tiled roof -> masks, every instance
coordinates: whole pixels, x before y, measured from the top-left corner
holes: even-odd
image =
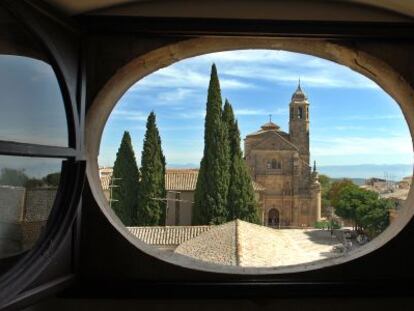
[[[198,175],[198,169],[167,169],[165,177],[165,186],[167,191],[175,190],[176,191],[195,191]]]
[[[165,178],[166,190],[169,191],[174,190],[179,191],[177,190],[186,191],[195,191],[198,175],[199,169],[167,169]],[[263,191],[266,189],[262,185],[252,180],[254,191]]]
[[[130,232],[136,237],[144,242],[148,244],[162,246],[176,246],[183,243],[196,237],[202,233],[210,229],[212,226],[173,226],[153,227],[149,226],[143,227],[127,227]]]
[[[300,229],[275,229],[239,220],[235,220],[224,224],[214,226],[209,230],[190,240],[178,246],[173,252],[204,261],[218,264],[229,265],[234,265],[244,267],[274,267],[306,263],[331,257],[339,256],[332,252],[333,247],[340,244],[338,241],[332,240],[331,236],[325,232],[319,230],[311,229],[306,230]],[[311,237],[315,237],[324,242],[316,247]]]
[[[236,221],[232,221],[221,225],[214,226],[208,231],[201,234],[197,237],[181,244],[176,248],[174,252],[183,255],[204,261],[227,265],[238,265],[236,233]]]
[[[165,186],[167,191],[195,191],[198,175],[198,169],[167,169],[165,176]],[[101,182],[103,190],[109,190],[110,181],[112,174],[101,175]],[[254,191],[264,191],[265,187],[258,183],[252,180]]]

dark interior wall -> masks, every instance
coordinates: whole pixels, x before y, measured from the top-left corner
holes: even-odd
[[[98,300],[88,299],[53,299],[53,298],[40,303],[23,310],[28,311],[59,310],[62,311],[70,311],[74,310],[81,311],[98,310],[102,311],[117,310],[127,311],[144,310],[158,311],[165,310],[170,310],[191,311],[195,310],[202,311],[212,310],[221,311],[235,310],[239,311],[262,310],[268,311],[272,310],[295,311],[302,310],[313,311],[336,310],[334,311],[364,310],[387,311],[391,310],[406,311],[412,311],[414,303],[414,298],[356,298],[352,299],[346,298],[333,298],[281,299],[274,299],[270,298],[262,299],[212,299],[208,300],[204,299],[176,299],[172,300],[164,299],[147,299],[139,300],[129,299],[122,300],[102,299]]]
[[[207,0],[195,2],[191,0],[170,0],[164,1],[157,0],[153,1],[138,1],[93,11],[89,14],[120,16],[176,17],[209,18],[246,19],[289,20],[334,21],[382,21],[386,22],[407,21],[411,20],[406,16],[382,9],[350,2],[344,1],[306,0],[255,0],[253,6],[251,1],[247,0]]]
[[[120,68],[128,63],[138,56],[149,52],[156,49],[185,39],[177,37],[150,35],[142,35],[133,34],[98,34],[89,37],[86,43],[87,49],[87,58],[86,62],[87,80],[88,85],[87,92],[87,110],[98,93],[101,89],[116,72]]]

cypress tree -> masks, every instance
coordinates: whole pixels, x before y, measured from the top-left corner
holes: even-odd
[[[195,193],[193,213],[193,224],[199,225],[212,224],[220,224],[226,222],[228,217],[227,202],[228,190],[230,177],[229,172],[229,165],[230,153],[227,134],[227,130],[225,124],[222,120],[222,102],[219,81],[216,67],[214,63],[212,67],[207,99],[206,110],[204,140],[204,150],[203,157],[200,164],[200,168]]]
[[[123,223],[127,226],[135,225],[135,212],[137,207],[139,191],[139,172],[134,153],[129,132],[125,131],[122,138],[116,157],[113,170],[113,184],[117,186],[112,188],[112,198],[111,207]]]
[[[228,201],[227,207],[229,212],[228,216],[228,220],[239,219],[254,223],[260,223],[260,219],[258,213],[257,204],[251,178],[246,164],[242,156],[242,152],[240,146],[240,134],[237,122],[235,119],[231,104],[226,100],[223,111],[223,120],[227,125],[229,139],[230,153],[231,164],[230,162],[230,182],[227,203]]]
[[[161,144],[161,140],[158,129],[156,125],[156,117],[153,111],[148,116],[141,160],[141,171],[140,194],[139,207],[137,213],[137,223],[140,225],[165,225],[165,216],[166,202],[162,200],[166,198],[165,181],[165,158],[162,151]]]

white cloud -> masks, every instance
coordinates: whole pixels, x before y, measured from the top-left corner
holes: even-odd
[[[165,88],[187,88],[207,89],[209,81],[209,75],[204,73],[200,70],[188,68],[195,68],[191,65],[187,66],[178,66],[171,66],[161,69],[139,81],[138,83],[131,87],[131,91],[137,90],[139,87],[160,89]],[[220,78],[220,84],[222,88],[231,89],[245,89],[254,87],[254,85],[249,83],[243,82],[236,79]]]
[[[308,87],[361,88],[379,88],[375,83],[362,75],[357,73],[346,67],[327,60],[308,55],[284,51],[260,50],[239,50],[235,51],[220,52],[208,54],[185,60],[181,63],[183,68],[189,66],[196,71],[200,71],[214,62],[217,64],[219,75],[227,79],[227,76],[245,79],[254,79],[272,81],[285,84],[295,84],[300,76],[305,88]],[[223,83],[223,88],[225,87],[225,83]]]
[[[199,130],[203,130],[204,128],[202,125],[198,126],[188,126],[182,125],[184,126],[169,126],[161,127],[160,125],[160,131],[182,131],[186,130],[191,131]],[[187,138],[183,137],[175,139],[176,140],[190,141]],[[168,140],[171,141],[172,141],[172,139]]]
[[[132,110],[119,110],[117,109],[112,112],[111,116],[114,116],[115,118],[124,119],[122,120],[141,121],[146,121],[148,116],[144,113],[140,111]]]
[[[177,89],[169,91],[163,92],[158,93],[157,98],[158,101],[165,102],[180,101],[190,97],[194,98],[194,96],[197,96],[197,93],[193,90],[185,88],[177,88]]]
[[[203,66],[207,64],[217,63],[221,66],[223,65],[237,63],[245,63],[249,64],[253,63],[258,64],[264,64],[277,62],[281,64],[300,64],[301,66],[310,68],[321,65],[324,60],[307,55],[280,50],[245,49],[245,50],[227,51],[207,54],[187,60],[187,61],[191,61],[192,65]]]
[[[269,112],[269,111],[261,109],[235,109],[234,113],[236,117],[239,116],[243,116],[262,115],[266,115],[266,116],[270,114],[275,115],[283,115],[287,113],[289,109],[285,108],[279,108],[279,109],[272,111]]]
[[[292,68],[286,67],[280,67],[276,64],[269,63],[265,66],[255,65],[239,65],[231,67],[232,68],[222,70],[223,74],[240,78],[244,78],[248,77],[260,80],[265,80],[277,83],[284,84],[295,85],[300,77],[302,84],[305,88],[310,87],[333,88],[351,88],[356,89],[367,88],[372,89],[379,88],[379,86],[367,78],[354,72],[349,69],[337,65],[327,64],[321,64],[321,66],[312,68],[301,68],[292,64]]]
[[[391,114],[389,115],[352,115],[343,117],[342,119],[347,120],[382,120],[395,119],[399,119],[403,120],[404,118],[402,114]]]
[[[344,125],[346,126],[335,126],[334,129],[337,130],[343,131],[354,130],[362,130],[367,128],[363,126],[362,126]]]
[[[238,90],[260,88],[262,81],[274,82],[276,84],[296,86],[299,76],[305,89],[309,87],[356,89],[367,88],[374,89],[378,87],[375,83],[363,76],[345,67],[326,60],[307,55],[283,51],[259,50],[241,50],[213,53],[184,60],[173,65],[159,70],[141,80],[129,89],[125,98],[140,97],[136,100],[153,101],[153,105],[161,106],[165,104],[181,106],[186,105],[186,99],[199,100],[205,96],[208,87],[210,66],[213,62],[217,63],[222,91],[231,90]],[[148,98],[148,94],[153,95]]]
[[[169,117],[172,119],[202,119],[205,117],[206,111],[204,110],[191,110],[183,112],[182,112],[175,114],[171,114]]]

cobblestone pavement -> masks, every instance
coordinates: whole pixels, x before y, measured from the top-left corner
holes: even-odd
[[[334,248],[342,245],[335,236],[331,237],[330,231],[314,229],[271,229],[274,233],[261,236],[261,241],[254,239],[249,239],[247,243],[244,243],[240,251],[240,266],[251,267],[274,267],[308,263],[319,260],[340,256],[342,254],[333,251]],[[242,232],[248,234],[247,230]]]
[[[174,253],[176,253],[209,262],[226,265],[235,265],[245,267],[276,267],[308,263],[324,259],[340,256],[342,253],[333,251],[335,248],[343,246],[341,242],[327,230],[313,229],[275,229],[238,220],[221,225],[216,226],[194,238],[178,246]]]

